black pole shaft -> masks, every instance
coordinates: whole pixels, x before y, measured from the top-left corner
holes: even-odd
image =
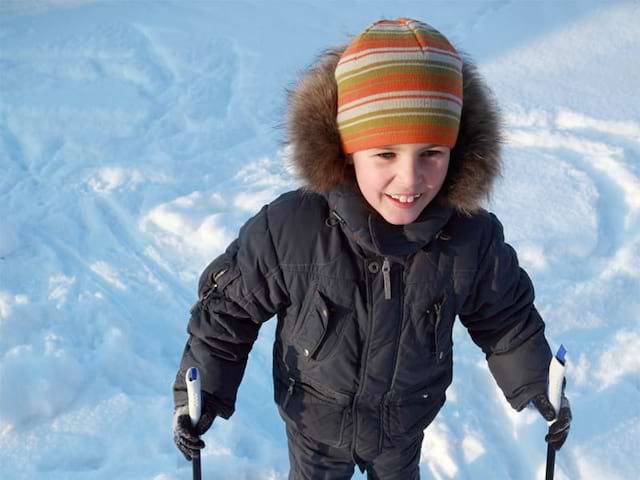
[[[193,469],[193,480],[201,480],[201,461],[200,454],[199,452],[193,457],[192,461]]]
[[[548,443],[547,454],[546,475],[545,480],[553,480],[554,476],[555,458],[556,454],[556,450]]]

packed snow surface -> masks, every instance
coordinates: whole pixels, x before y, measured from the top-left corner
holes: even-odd
[[[233,240],[243,222],[272,198],[299,185],[286,166],[287,152],[280,127],[286,107],[285,90],[325,47],[341,44],[378,17],[414,17],[432,24],[475,59],[502,108],[506,126],[505,171],[488,208],[496,212],[533,281],[552,347],[564,343],[569,352],[568,392],[575,415],[571,435],[557,458],[556,479],[612,480],[637,478],[640,467],[640,194],[640,4],[636,2],[452,2],[178,1],[4,0],[0,5],[0,479],[190,479],[191,467],[173,445],[171,386],[186,337],[186,325],[200,271]],[[483,356],[461,326],[455,327],[455,376],[444,409],[427,431],[420,465],[424,479],[541,479],[544,475],[546,425],[535,411],[512,412],[489,374]],[[288,461],[284,428],[272,399],[270,359],[275,322],[266,323],[252,352],[233,418],[217,421],[205,438],[204,479],[287,479]]]

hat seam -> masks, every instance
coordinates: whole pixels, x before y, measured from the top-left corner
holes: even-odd
[[[427,48],[427,45],[423,45],[418,36],[416,33],[416,29],[412,28],[412,23],[413,22],[409,21],[404,24],[407,28],[413,35],[416,41],[420,47],[423,54],[425,54],[426,53],[425,48]]]

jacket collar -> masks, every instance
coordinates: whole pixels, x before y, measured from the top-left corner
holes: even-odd
[[[337,213],[343,228],[350,237],[363,248],[379,255],[401,258],[414,253],[429,243],[446,224],[452,215],[453,208],[433,202],[426,207],[415,221],[406,225],[393,225],[384,220],[382,216],[369,205],[359,191],[350,186],[342,185],[330,190],[325,196],[332,211]]]

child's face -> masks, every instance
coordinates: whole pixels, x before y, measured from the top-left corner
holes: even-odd
[[[425,144],[399,144],[357,151],[351,155],[359,188],[367,201],[388,223],[402,225],[413,222],[438,193],[446,176],[449,163],[450,147]]]

